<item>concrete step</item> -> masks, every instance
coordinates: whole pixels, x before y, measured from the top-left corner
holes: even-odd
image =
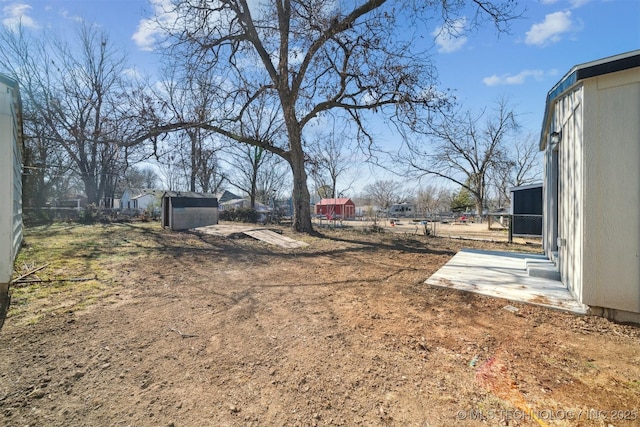
[[[545,259],[526,259],[525,262],[528,275],[532,277],[537,277],[544,278],[550,280],[560,281],[561,279],[560,273],[558,268],[553,261]]]
[[[551,268],[547,267],[546,268],[540,267],[533,267],[527,270],[530,277],[538,277],[556,281],[561,281],[561,276],[559,271],[556,267]]]

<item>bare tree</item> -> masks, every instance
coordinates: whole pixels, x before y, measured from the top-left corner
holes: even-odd
[[[274,154],[263,146],[244,144],[232,144],[227,151],[231,156],[233,166],[237,171],[233,180],[232,184],[246,193],[250,198],[251,207],[255,208],[256,200],[268,204],[269,198],[273,198],[273,191],[279,191],[284,178],[280,176],[279,162],[274,158]],[[256,139],[262,139],[270,141],[274,141],[280,138],[283,131],[281,122],[278,118],[278,113],[268,106],[265,99],[260,99],[248,106],[249,114],[245,115],[240,122],[240,132],[244,135],[249,135]]]
[[[119,189],[121,193],[126,188],[134,188],[153,189],[157,188],[159,182],[159,178],[155,171],[149,167],[144,167],[142,168],[133,166],[129,168],[125,174],[124,178],[120,183]]]
[[[184,174],[184,168],[180,165],[180,161],[178,155],[174,153],[166,153],[158,159],[159,173],[166,189],[173,191],[188,191],[189,187],[188,182]]]
[[[118,177],[124,173],[131,150],[126,146],[128,123],[120,114],[128,83],[125,79],[125,57],[111,43],[107,35],[94,26],[84,23],[78,29],[75,44],[69,44],[43,32],[40,39],[31,39],[22,27],[16,30],[6,29],[0,33],[3,48],[0,52],[0,66],[20,82],[23,101],[30,114],[24,118],[35,122],[27,124],[27,128],[34,133],[27,141],[41,146],[37,149],[42,154],[42,143],[81,178],[89,203],[99,203],[104,197],[113,198]]]
[[[56,194],[56,190],[62,188],[68,190],[67,183],[72,173],[70,169],[68,160],[58,148],[49,141],[43,128],[42,123],[37,117],[37,112],[33,112],[31,103],[23,102],[23,131],[24,135],[23,164],[23,189],[22,200],[24,209],[28,215],[33,208],[35,214],[40,215],[45,213],[39,211],[51,198],[59,198],[61,194]]]
[[[269,200],[270,195],[279,185],[272,188],[274,184],[282,181],[282,179],[277,179],[274,173],[277,169],[277,161],[273,158],[273,154],[267,151],[262,148],[248,145],[239,145],[231,148],[229,153],[236,173],[230,177],[230,183],[247,194],[249,196],[251,207],[255,209],[256,201],[264,203]]]
[[[539,151],[537,139],[533,133],[528,133],[524,136],[518,135],[514,136],[505,150],[505,154],[504,159],[496,163],[489,173],[489,179],[495,190],[495,201],[499,209],[509,204],[510,197],[509,187],[513,187],[530,184],[541,180],[542,173],[540,159],[541,156]]]
[[[426,53],[416,52],[416,44],[400,33],[404,25],[419,23],[433,14],[443,18],[450,26],[466,6],[465,2],[441,2],[366,0],[351,2],[328,2],[321,0],[271,0],[249,7],[249,0],[174,0],[165,12],[174,20],[157,20],[168,36],[161,45],[168,46],[166,54],[184,59],[184,74],[215,73],[225,78],[216,89],[219,108],[201,123],[171,123],[153,130],[157,134],[177,127],[196,126],[225,135],[234,141],[260,147],[285,159],[293,172],[294,230],[306,232],[312,231],[303,138],[305,128],[320,115],[332,111],[341,111],[357,126],[359,137],[371,147],[373,140],[367,131],[367,113],[381,113],[400,128],[415,128],[448,101],[435,88],[434,68]],[[244,133],[239,125],[257,101],[277,112],[285,135],[276,139]],[[478,16],[486,16],[499,26],[513,18],[514,5],[512,1],[475,1],[469,2],[478,9]]]
[[[320,196],[324,198],[335,198],[350,188],[355,180],[355,177],[339,191],[337,189],[338,179],[344,176],[346,172],[354,167],[354,147],[351,146],[345,133],[341,132],[336,133],[335,121],[333,121],[334,126],[324,134],[317,135],[314,139],[318,140],[316,144],[309,144],[307,166],[310,175]]]
[[[179,75],[177,66],[173,57],[173,64],[167,67],[164,71],[160,90],[155,90],[156,94],[162,101],[164,112],[176,121],[201,123],[205,121],[212,110],[216,108],[216,93],[218,78],[209,73]],[[178,131],[181,135],[180,144],[168,147],[169,151],[176,152],[181,158],[180,163],[184,169],[189,185],[189,191],[196,191],[209,192],[219,187],[224,178],[218,163],[218,153],[223,148],[222,139],[213,132],[206,130],[201,127],[186,127]]]
[[[395,181],[389,180],[379,180],[364,187],[363,191],[367,198],[371,200],[375,205],[384,210],[388,210],[391,205],[395,203],[399,203],[404,201],[404,196],[401,184]]]
[[[419,189],[416,196],[416,210],[426,216],[430,216],[449,208],[450,204],[450,191],[446,190],[446,189],[429,184]]]
[[[263,166],[258,171],[256,199],[264,204],[269,205],[270,200],[275,203],[275,200],[287,197],[291,194],[288,178],[288,171],[284,161],[280,158],[270,153]]]
[[[475,117],[469,112],[443,117],[442,121],[433,127],[430,136],[435,141],[435,147],[427,147],[423,142],[408,141],[410,156],[407,160],[413,171],[420,175],[430,174],[444,178],[457,184],[469,192],[475,201],[477,215],[482,215],[487,193],[488,176],[492,169],[506,159],[506,142],[518,128],[515,114],[505,100],[499,100],[494,111],[489,116],[485,111]]]

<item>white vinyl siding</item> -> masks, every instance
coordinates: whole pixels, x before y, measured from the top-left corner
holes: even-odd
[[[19,96],[17,86],[10,86],[0,79],[0,175],[0,196],[4,202],[0,204],[0,283],[5,287],[10,282],[13,270],[13,263],[22,243],[22,200],[21,129],[19,120],[20,112]]]

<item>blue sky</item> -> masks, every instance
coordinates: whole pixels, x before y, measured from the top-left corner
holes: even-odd
[[[640,49],[640,0],[524,0],[520,2],[526,9],[522,18],[512,23],[510,34],[498,34],[489,24],[465,38],[451,39],[438,36],[438,22],[432,22],[423,41],[432,54],[437,68],[441,87],[453,89],[465,107],[476,111],[490,106],[500,97],[508,98],[519,114],[524,131],[539,133],[548,90],[574,65],[633,50]],[[148,19],[152,17],[157,6],[166,0],[36,0],[13,1],[0,0],[0,19],[3,25],[14,25],[20,18],[23,25],[34,29],[48,27],[64,29],[77,19],[86,19],[104,26],[115,42],[128,50],[131,65],[145,71],[153,71],[155,60],[150,48],[154,33]],[[469,26],[470,16],[458,22],[461,28]]]

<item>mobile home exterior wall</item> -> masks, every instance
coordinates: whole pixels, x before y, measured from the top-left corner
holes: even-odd
[[[389,217],[412,217],[416,215],[416,209],[414,205],[406,203],[400,204],[394,204],[389,207],[388,212]]]
[[[8,288],[13,272],[13,264],[22,242],[22,117],[21,104],[18,83],[0,74],[0,195],[2,202],[0,206],[0,318],[3,319],[8,299]]]

